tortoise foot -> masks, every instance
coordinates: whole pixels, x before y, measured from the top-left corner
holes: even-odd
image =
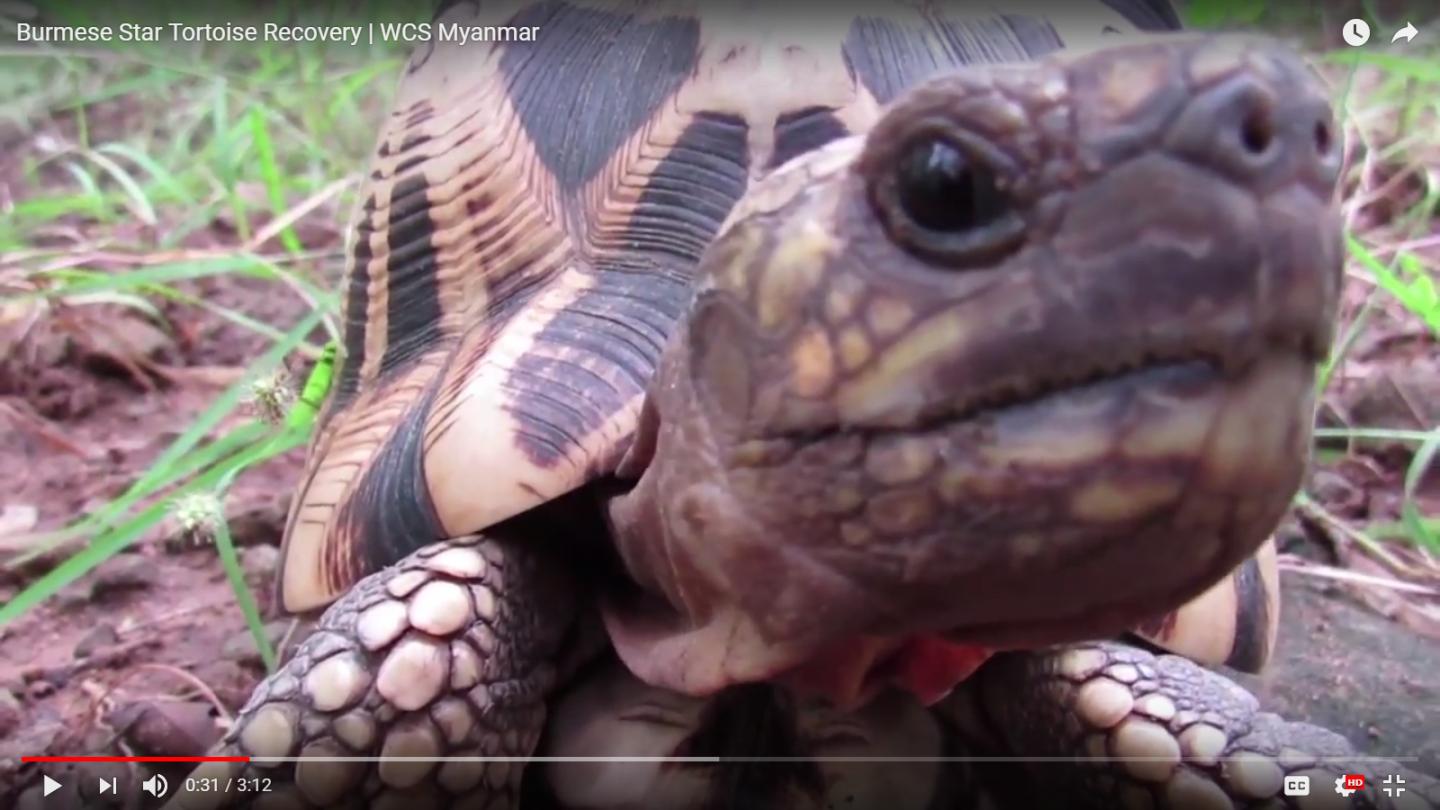
[[[250,756],[249,763],[205,763],[186,779],[168,807],[190,809],[221,807],[460,807],[503,808],[515,805],[523,767],[497,758],[529,756],[536,746],[545,716],[544,701],[555,678],[553,660],[571,616],[566,591],[541,580],[551,574],[530,547],[489,538],[466,537],[434,544],[365,579],[324,613],[316,630],[281,668],[256,687],[215,754]],[[473,758],[435,762],[437,756]]]
[[[1174,808],[1287,807],[1302,808],[1440,808],[1440,782],[1390,760],[1360,756],[1345,738],[1331,731],[1261,711],[1255,697],[1226,678],[1182,657],[1155,654],[1116,642],[1096,642],[1039,653],[1014,653],[997,657],[942,706],[976,750],[1038,758],[1030,762],[986,765],[985,783],[1008,800],[1000,806]],[[1347,799],[1335,793],[1335,780],[1343,774],[1364,774],[1366,787]],[[1287,780],[1308,777],[1309,796],[1285,796]],[[1406,792],[1387,797],[1381,787],[1387,775],[1405,780]]]

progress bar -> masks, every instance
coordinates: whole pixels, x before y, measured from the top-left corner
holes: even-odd
[[[198,763],[213,762],[267,764],[310,762],[437,762],[518,763],[668,763],[691,764],[768,763],[805,763],[814,762],[837,763],[1091,763],[1098,764],[1122,762],[1174,762],[1173,757],[1070,757],[1058,756],[1036,757],[994,756],[825,756],[803,757],[689,756],[442,756],[427,757],[409,756],[260,757],[236,756],[22,756],[21,763],[81,763],[104,762],[137,763]],[[1394,763],[1415,763],[1420,757],[1338,756],[1319,756],[1312,759],[1317,763],[1355,764],[1369,762]],[[1218,762],[1253,762],[1253,754],[1217,758]]]
[[[728,756],[513,756],[473,756],[412,757],[400,756],[310,757],[252,757],[247,760],[254,764],[300,762],[407,762],[588,763],[667,763],[700,764],[758,763],[806,763],[811,762],[844,763],[1063,763],[1174,762],[1173,757],[1069,757],[1059,756],[1037,757],[995,756],[875,756],[753,757]],[[1384,757],[1332,756],[1312,758],[1316,763],[1417,762],[1419,757]],[[1252,756],[1218,757],[1217,762],[1252,762]]]
[[[250,757],[244,756],[21,756],[22,763],[189,763],[222,762],[236,762],[243,763],[252,761]]]

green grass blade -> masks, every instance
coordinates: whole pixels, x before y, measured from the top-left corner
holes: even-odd
[[[1422,479],[1431,466],[1440,450],[1440,430],[1436,430],[1415,454],[1407,470],[1404,483],[1402,507],[1402,521],[1416,541],[1433,553],[1440,554],[1440,534],[1435,533],[1420,511],[1415,498]]]
[[[270,137],[265,114],[260,106],[250,108],[249,115],[252,142],[258,154],[260,171],[271,207],[273,216],[280,216],[286,210],[286,200],[282,174],[276,162],[274,147]],[[304,250],[299,239],[292,227],[287,226],[281,233],[282,242],[290,253],[298,253]]]
[[[265,631],[265,626],[254,597],[250,590],[231,535],[228,522],[222,514],[216,522],[214,540],[219,559],[234,593],[238,605],[268,673],[273,673],[277,666],[277,655]]]
[[[1384,264],[1355,237],[1346,237],[1351,255],[1357,258],[1373,275],[1377,284],[1397,299],[1409,310],[1423,320],[1436,335],[1440,337],[1440,291],[1431,277],[1418,264],[1418,260],[1406,254],[1398,255],[1396,263],[1407,270],[1408,280]]]
[[[12,213],[13,219],[19,221],[49,222],[73,213],[91,216],[97,219],[105,219],[106,212],[104,195],[96,196],[87,192],[83,194],[46,196],[16,203]]]
[[[145,224],[153,227],[158,224],[158,217],[152,203],[139,184],[130,173],[109,157],[97,151],[89,150],[84,153],[88,159],[100,166],[123,190],[131,203],[130,210]]]
[[[65,283],[36,291],[16,294],[16,298],[59,297],[96,292],[142,289],[149,286],[230,273],[237,273],[260,278],[274,278],[270,264],[244,255],[237,255],[197,261],[168,263],[138,267],[121,272],[105,273],[71,268],[38,275],[42,277],[54,277],[62,279]]]
[[[158,89],[175,83],[183,74],[161,67],[151,67],[144,75],[113,81],[93,92],[78,96],[53,106],[53,110],[62,111],[89,106],[125,96]]]
[[[1430,431],[1377,428],[1316,428],[1313,432],[1316,439],[1334,439],[1390,441],[1413,443],[1422,443],[1433,440],[1436,434]]]
[[[1409,79],[1427,83],[1440,82],[1440,63],[1420,57],[1411,57],[1375,50],[1355,48],[1347,48],[1329,52],[1323,57],[1328,61],[1336,64],[1357,66],[1368,65],[1382,69],[1392,79]]]
[[[95,199],[97,203],[103,201],[104,195],[92,175],[76,162],[67,160],[62,163],[64,168],[78,183],[86,195]]]
[[[193,205],[197,202],[175,175],[163,167],[151,157],[140,150],[124,143],[109,143],[96,148],[95,152],[115,155],[127,159],[141,168],[155,180],[157,184],[177,200],[188,205]]]
[[[1372,289],[1356,315],[1346,327],[1331,352],[1322,365],[1317,380],[1316,391],[1322,394],[1328,389],[1335,371],[1359,339],[1375,308],[1375,299],[1381,292],[1377,289]]]
[[[397,65],[390,60],[383,60],[363,68],[347,78],[338,85],[327,107],[326,118],[333,122],[343,111],[354,108],[357,93],[379,78],[393,76]]]
[[[1201,28],[1231,27],[1241,25],[1253,25],[1263,17],[1266,9],[1265,4],[1246,0],[1192,0],[1184,5],[1183,16],[1188,27]]]
[[[111,304],[135,310],[158,323],[166,324],[167,320],[163,312],[150,300],[140,295],[124,292],[105,291],[65,297],[65,304],[78,307],[105,304]]]
[[[208,311],[220,318],[264,337],[274,342],[284,341],[287,335],[284,331],[249,316],[239,311],[213,302],[167,285],[148,285],[144,291],[153,295]],[[307,342],[295,347],[297,351],[311,358],[319,358],[324,350]],[[75,302],[74,296],[66,296],[67,301]]]
[[[1403,521],[1376,521],[1366,524],[1366,530],[1377,538],[1390,537],[1407,538],[1413,536],[1411,527]],[[1435,518],[1422,518],[1422,523],[1424,531],[1434,534],[1440,534],[1440,517]]]

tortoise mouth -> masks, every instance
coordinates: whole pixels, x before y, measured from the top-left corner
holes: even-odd
[[[977,422],[1009,412],[1044,406],[1046,402],[1075,401],[1076,405],[1105,395],[1108,387],[1164,386],[1182,377],[1197,385],[1228,382],[1241,384],[1254,368],[1284,358],[1295,358],[1314,366],[1325,359],[1329,342],[1327,322],[1317,320],[1312,331],[1277,334],[1246,345],[1237,341],[1209,348],[1195,346],[1138,348],[1130,353],[1114,354],[1111,359],[1050,369],[1044,374],[1027,374],[1020,380],[1003,377],[987,387],[947,386],[967,393],[920,406],[891,408],[861,423],[809,429],[782,429],[765,432],[760,439],[814,443],[828,436],[857,433],[907,435]],[[917,393],[913,399],[926,398]]]
[[[1109,632],[1177,606],[1231,569],[1265,539],[1299,483],[1308,453],[1314,351],[1299,341],[1270,347],[1243,363],[1208,357],[1150,361],[1085,375],[1082,383],[1049,385],[1025,397],[966,411],[928,430],[871,437],[866,455],[869,496],[858,514],[840,523],[863,541],[816,548],[822,563],[855,575],[864,589],[899,607],[897,630],[917,616],[936,616],[925,628],[959,640],[1005,646],[1071,640],[1092,632]],[[892,483],[910,460],[892,461],[897,445],[913,455],[929,450],[932,467],[914,482]]]
[[[1314,365],[1326,357],[1324,336],[1297,334],[1271,340],[1259,351],[1241,349],[1235,351],[1192,349],[1170,352],[1140,352],[1132,356],[1122,356],[1112,361],[1029,381],[1024,385],[989,392],[966,401],[961,409],[944,409],[935,421],[956,424],[1015,408],[1023,408],[1056,398],[1083,396],[1088,391],[1102,392],[1107,385],[1146,384],[1152,382],[1163,386],[1170,379],[1183,376],[1199,382],[1203,376],[1205,383],[1242,380],[1254,367],[1277,357],[1294,356]]]

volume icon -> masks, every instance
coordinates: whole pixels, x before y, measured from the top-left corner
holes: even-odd
[[[164,796],[168,789],[168,783],[165,777],[159,774],[155,774],[143,782],[141,786],[144,791],[157,798]]]

